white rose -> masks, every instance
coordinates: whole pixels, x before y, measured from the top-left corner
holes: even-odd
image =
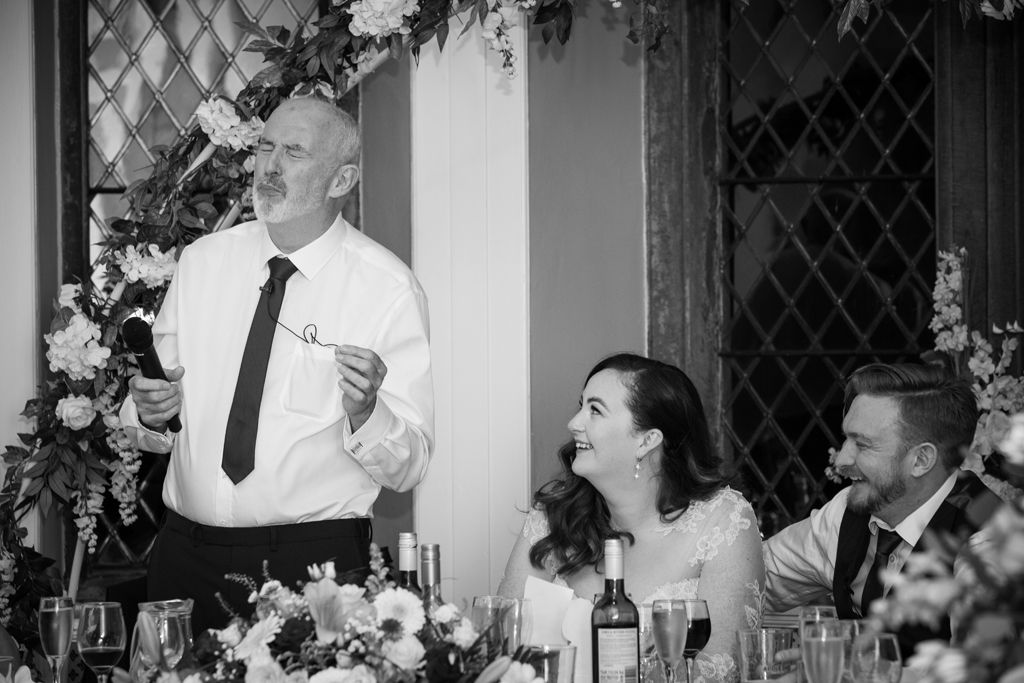
[[[413,671],[419,664],[425,654],[424,646],[418,639],[412,636],[406,636],[397,641],[387,641],[382,649],[384,656],[400,668]]]
[[[82,292],[81,284],[62,284],[58,297],[58,305],[63,308],[69,308],[77,312],[80,308],[75,300]]]
[[[64,425],[73,430],[83,429],[89,426],[95,418],[97,413],[88,397],[74,395],[59,400],[54,413]]]

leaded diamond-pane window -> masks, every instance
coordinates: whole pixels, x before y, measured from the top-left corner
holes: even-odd
[[[87,7],[87,42],[89,243],[94,245],[105,237],[108,219],[124,215],[127,206],[119,199],[125,188],[136,179],[147,177],[155,158],[150,150],[154,145],[171,143],[192,124],[192,115],[200,101],[215,93],[232,97],[264,66],[261,55],[242,52],[249,39],[234,22],[242,20],[256,21],[263,25],[308,26],[318,16],[319,0],[89,0]],[[99,543],[92,566],[99,568],[143,568],[163,509],[159,496],[166,462],[154,456],[145,458],[140,477],[140,496],[137,522],[124,527],[113,508],[100,516]]]
[[[875,360],[896,361],[916,356],[926,345],[935,257],[934,96],[935,32],[932,1],[895,0],[839,41],[836,29],[838,16],[831,3],[790,0],[759,0],[746,7],[733,3],[721,56],[723,172],[720,178],[724,255],[721,272],[727,320],[721,354],[727,386],[724,398],[724,434],[753,496],[766,535],[804,516],[832,494],[824,474],[829,448],[841,443],[842,380],[852,369]]]

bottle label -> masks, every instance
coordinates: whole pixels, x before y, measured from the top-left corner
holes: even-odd
[[[597,683],[638,683],[638,632],[636,628],[606,628],[597,630],[597,664],[598,668],[596,679]]]

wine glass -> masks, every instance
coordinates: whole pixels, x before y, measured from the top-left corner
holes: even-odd
[[[77,644],[79,653],[82,659],[96,675],[99,683],[108,683],[109,674],[122,655],[125,647],[126,635],[125,625],[120,603],[114,602],[89,602],[82,604],[77,633]]]
[[[503,654],[504,628],[504,616],[512,601],[505,597],[492,595],[474,596],[470,614],[471,621],[474,627],[483,637],[488,658]]]
[[[66,597],[44,597],[40,599],[38,618],[38,625],[41,647],[51,668],[54,683],[59,683],[61,668],[70,647],[74,616],[74,610],[73,599]]]
[[[651,610],[651,629],[657,654],[664,670],[666,683],[675,683],[675,671],[683,657],[688,635],[688,614],[686,600],[654,600]]]
[[[639,678],[641,683],[650,683],[655,680],[652,676],[658,661],[652,630],[652,620],[653,602],[637,604],[639,619],[639,663],[640,667]]]
[[[821,621],[803,625],[801,651],[806,677],[810,683],[839,683],[844,673],[844,635],[845,625],[837,621]]]
[[[696,599],[694,600],[686,600],[687,631],[683,655],[686,662],[687,683],[691,682],[693,660],[706,645],[711,635],[711,622],[706,600]]]
[[[898,643],[895,635],[889,634],[864,635],[854,641],[852,647],[852,673],[855,681],[867,683],[899,683],[902,672],[902,660]]]

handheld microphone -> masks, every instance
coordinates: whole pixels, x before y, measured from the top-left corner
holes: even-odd
[[[138,317],[130,317],[123,322],[121,330],[124,343],[134,356],[144,377],[151,379],[167,380],[163,368],[153,344],[153,335],[150,325]],[[182,427],[179,417],[175,414],[167,422],[167,426],[170,431],[177,433]]]

